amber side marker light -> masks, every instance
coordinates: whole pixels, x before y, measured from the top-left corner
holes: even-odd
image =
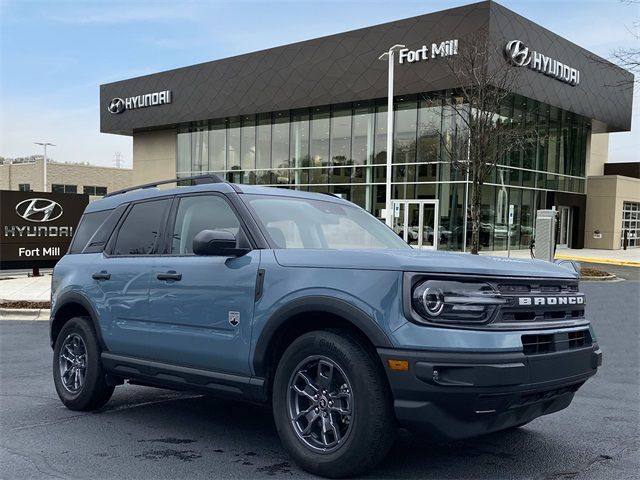
[[[407,360],[388,359],[388,365],[391,370],[400,371],[408,371],[409,369],[409,364]]]

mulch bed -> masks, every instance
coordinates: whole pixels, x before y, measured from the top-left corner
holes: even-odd
[[[581,269],[580,273],[581,277],[607,277],[611,276],[611,274],[605,271],[598,270],[590,268],[581,268]]]
[[[0,308],[25,309],[50,309],[50,301],[34,301],[14,300],[16,301],[8,300],[2,300],[0,303]]]

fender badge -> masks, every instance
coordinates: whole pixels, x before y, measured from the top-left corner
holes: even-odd
[[[231,326],[236,327],[240,322],[240,312],[233,311],[229,311],[229,317],[228,321]]]

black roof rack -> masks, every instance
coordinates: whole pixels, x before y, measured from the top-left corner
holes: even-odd
[[[140,185],[134,186],[108,193],[103,198],[109,197],[140,189],[154,188],[160,185],[175,183],[180,184],[196,185],[212,183],[227,183],[224,179],[217,175],[210,174],[212,175],[205,175],[177,178],[168,180],[164,180]]]

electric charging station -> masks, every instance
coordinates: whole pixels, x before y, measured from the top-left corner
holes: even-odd
[[[538,210],[536,216],[535,245],[535,255],[537,259],[545,260],[550,262],[554,262],[556,240],[557,218],[557,210]]]

